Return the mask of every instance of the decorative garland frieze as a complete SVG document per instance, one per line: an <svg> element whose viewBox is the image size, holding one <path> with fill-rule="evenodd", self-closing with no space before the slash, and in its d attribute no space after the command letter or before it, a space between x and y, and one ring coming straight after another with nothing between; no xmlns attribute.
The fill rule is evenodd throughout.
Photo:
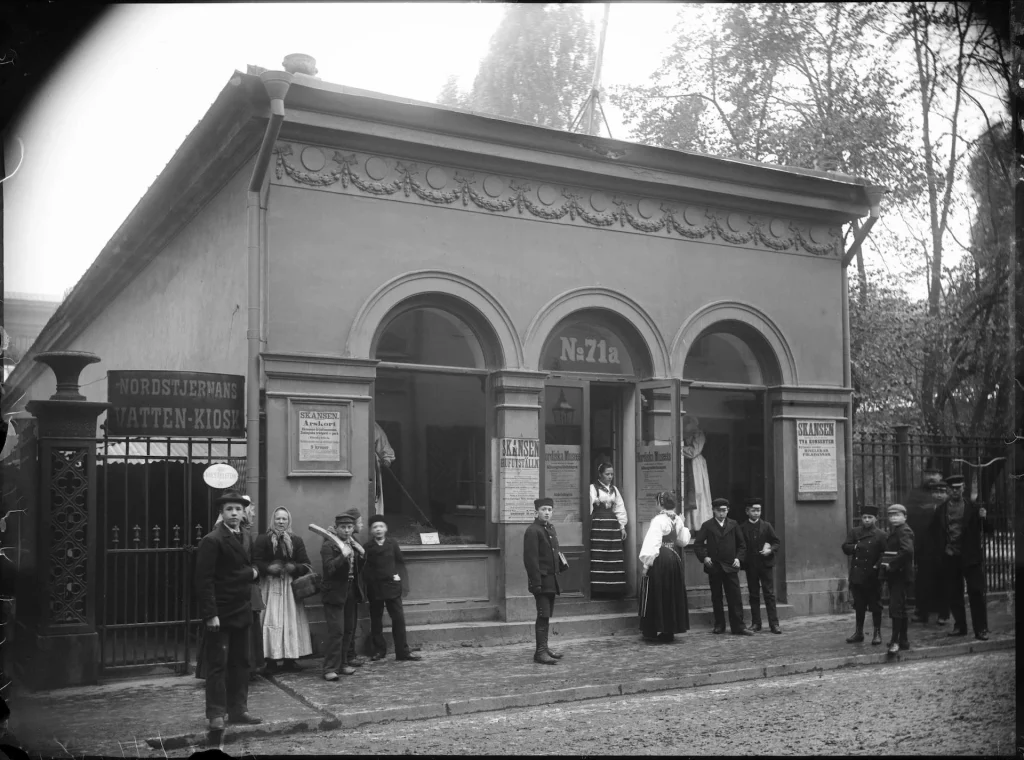
<svg viewBox="0 0 1024 760"><path fill-rule="evenodd" d="M354 190L377 197L415 198L436 205L460 204L465 208L503 214L511 212L547 221L569 220L597 227L613 227L648 234L662 233L692 240L720 240L733 245L826 256L838 256L840 230L834 226L813 225L697 205L677 206L650 198L626 198L580 188L556 187L543 183L536 186L517 178L488 175L478 178L476 174L433 164L423 171L416 163L379 156L336 151L329 157L323 148L279 143L275 146L277 181L326 189L338 184L345 193Z"/></svg>

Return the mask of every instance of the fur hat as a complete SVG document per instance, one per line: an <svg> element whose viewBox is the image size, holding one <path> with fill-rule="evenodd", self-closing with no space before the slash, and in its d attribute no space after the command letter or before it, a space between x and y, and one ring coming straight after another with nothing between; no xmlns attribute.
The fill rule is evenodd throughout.
<svg viewBox="0 0 1024 760"><path fill-rule="evenodd" d="M860 512L861 516L869 515L876 517L878 516L878 507L871 505L865 505L860 508Z"/></svg>
<svg viewBox="0 0 1024 760"><path fill-rule="evenodd" d="M369 523L369 527L372 528L375 524L379 523L383 523L387 528L387 522L382 514L375 514L370 518Z"/></svg>
<svg viewBox="0 0 1024 760"><path fill-rule="evenodd" d="M539 510L542 507L547 506L554 507L554 499L547 497L539 498L534 501L535 506L535 510Z"/></svg>

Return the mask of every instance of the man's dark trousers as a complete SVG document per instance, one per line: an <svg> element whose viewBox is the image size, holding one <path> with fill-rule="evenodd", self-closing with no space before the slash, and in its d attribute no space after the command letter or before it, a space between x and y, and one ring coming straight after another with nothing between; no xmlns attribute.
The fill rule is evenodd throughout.
<svg viewBox="0 0 1024 760"><path fill-rule="evenodd" d="M738 574L720 571L709 574L715 628L725 628L725 617L723 605L723 586L728 607L730 628L734 634L744 629L742 598Z"/></svg>
<svg viewBox="0 0 1024 760"><path fill-rule="evenodd" d="M753 625L761 625L760 610L760 597L763 592L768 621L770 626L777 626L779 622L777 612L776 599L774 591L774 567L760 567L758 568L747 568L746 573L751 613L751 621Z"/></svg>
<svg viewBox="0 0 1024 760"><path fill-rule="evenodd" d="M354 596L350 594L346 599L344 605L324 603L323 608L328 631L328 636L323 666L323 674L331 672L338 673L350 660L349 651L354 635L356 623L356 610L357 606Z"/></svg>
<svg viewBox="0 0 1024 760"><path fill-rule="evenodd" d="M385 607L391 620L396 656L403 657L409 654L410 650L407 643L404 611L402 600L399 596L393 599L379 600L370 600L369 606L371 625L371 645L373 653L383 655L387 653L387 645L383 632L383 611Z"/></svg>
<svg viewBox="0 0 1024 760"><path fill-rule="evenodd" d="M966 580L968 600L970 606L972 627L975 634L987 629L987 611L985 597L985 582L983 565L978 563L964 568L962 556L946 554L942 559L943 573L948 601L956 627L966 630L966 612L964 602L964 584Z"/></svg>
<svg viewBox="0 0 1024 760"><path fill-rule="evenodd" d="M250 644L251 626L226 628L222 625L216 632L208 629L204 632L206 679L206 719L222 717L226 714L231 718L247 712L247 698L250 667Z"/></svg>

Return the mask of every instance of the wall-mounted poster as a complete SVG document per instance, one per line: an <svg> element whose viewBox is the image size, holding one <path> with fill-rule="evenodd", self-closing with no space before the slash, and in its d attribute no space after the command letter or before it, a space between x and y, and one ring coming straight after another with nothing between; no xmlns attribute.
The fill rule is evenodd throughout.
<svg viewBox="0 0 1024 760"><path fill-rule="evenodd" d="M582 475L582 447L578 445L559 445L547 444L545 448L545 496L552 498L555 503L553 521L557 523L571 523L580 522L581 481Z"/></svg>
<svg viewBox="0 0 1024 760"><path fill-rule="evenodd" d="M351 419L352 401L347 399L326 399L288 398L288 413L289 476L351 476Z"/></svg>
<svg viewBox="0 0 1024 760"><path fill-rule="evenodd" d="M506 523L528 523L533 521L535 516L534 502L539 496L540 482L539 459L539 439L507 438L500 438L498 445L500 522Z"/></svg>
<svg viewBox="0 0 1024 760"><path fill-rule="evenodd" d="M672 492L675 488L672 470L672 446L667 444L642 444L637 447L637 518L639 522L650 521L660 510L656 500L657 494L662 491Z"/></svg>
<svg viewBox="0 0 1024 760"><path fill-rule="evenodd" d="M797 500L806 501L821 501L832 500L838 497L836 431L836 420L796 420L797 459Z"/></svg>

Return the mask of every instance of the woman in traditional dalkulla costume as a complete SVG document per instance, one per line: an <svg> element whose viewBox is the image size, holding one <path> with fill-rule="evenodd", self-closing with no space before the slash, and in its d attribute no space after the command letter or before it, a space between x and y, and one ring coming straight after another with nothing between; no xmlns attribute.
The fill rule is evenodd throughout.
<svg viewBox="0 0 1024 760"><path fill-rule="evenodd" d="M645 639L666 642L673 641L674 634L688 631L688 609L682 559L676 548L685 546L690 541L690 534L683 520L675 510L675 502L670 492L661 492L656 496L660 511L653 519L643 542L639 557L642 564L643 579L641 584L640 605L641 631Z"/></svg>
<svg viewBox="0 0 1024 760"><path fill-rule="evenodd" d="M689 527L694 533L708 520L712 518L712 503L706 458L701 454L707 440L699 425L698 418L687 413L683 420L683 445L681 449L684 472L684 491L683 510L688 516Z"/></svg>
<svg viewBox="0 0 1024 760"><path fill-rule="evenodd" d="M623 596L627 593L625 562L623 542L626 537L627 514L620 492L613 484L614 468L608 461L598 465L598 478L590 487L591 514L590 583L592 595Z"/></svg>
<svg viewBox="0 0 1024 760"><path fill-rule="evenodd" d="M260 586L265 609L262 618L263 644L268 667L272 661L287 670L299 670L295 660L302 656L312 654L310 631L303 601L295 599L291 582L311 571L310 562L303 540L290 530L292 519L289 511L284 506L274 510L270 530L257 538L253 548L253 560L260 574Z"/></svg>

